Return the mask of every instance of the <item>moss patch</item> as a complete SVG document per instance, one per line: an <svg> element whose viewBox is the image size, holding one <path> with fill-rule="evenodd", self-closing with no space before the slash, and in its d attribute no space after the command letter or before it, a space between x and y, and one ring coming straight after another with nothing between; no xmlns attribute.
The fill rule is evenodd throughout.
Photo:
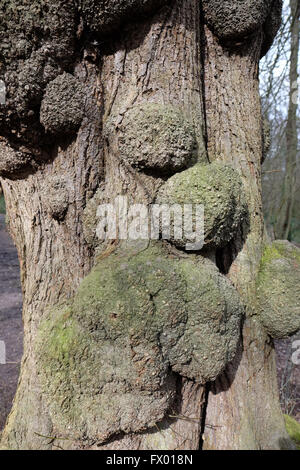
<svg viewBox="0 0 300 470"><path fill-rule="evenodd" d="M225 277L221 276L213 264L200 258L188 260L169 258L159 245L153 244L147 249L138 253L122 249L102 260L83 281L74 299L67 306L55 308L40 328L37 350L42 359L40 374L54 424L59 429L68 428L73 435L81 438L85 436L102 442L114 434L121 432L136 432L153 426L164 417L176 396L175 372L201 383L215 379L234 356L239 338L241 317L243 310L236 292Z"/></svg>
<svg viewBox="0 0 300 470"><path fill-rule="evenodd" d="M204 205L204 243L208 246L220 247L225 245L231 241L242 225L247 219L247 208L245 200L242 182L238 172L232 168L219 163L213 163L209 165L202 165L198 164L191 168L170 178L162 188L159 193L156 202L160 204L167 204L169 205L178 204L183 208L185 204ZM194 242L185 236L178 241L171 232L170 241L180 248L184 248L187 243Z"/></svg>
<svg viewBox="0 0 300 470"><path fill-rule="evenodd" d="M270 335L275 338L282 338L293 334L300 329L300 249L286 241L275 241L273 244L266 247L261 262L260 270L257 281L257 295L258 307L260 319Z"/></svg>
<svg viewBox="0 0 300 470"><path fill-rule="evenodd" d="M131 108L126 114L121 125L118 126L118 145L121 158L126 162L139 169L157 170L164 173L171 174L184 168L196 161L197 157L197 144L193 125L184 115L180 108L169 105L163 105L156 103L146 103Z"/></svg>
<svg viewBox="0 0 300 470"><path fill-rule="evenodd" d="M286 428L289 435L295 444L298 450L300 450L300 423L290 416L286 415L284 415Z"/></svg>

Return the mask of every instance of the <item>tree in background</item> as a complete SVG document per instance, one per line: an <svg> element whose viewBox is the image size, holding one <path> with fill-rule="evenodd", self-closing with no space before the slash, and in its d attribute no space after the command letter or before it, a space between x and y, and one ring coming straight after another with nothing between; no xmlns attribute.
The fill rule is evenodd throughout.
<svg viewBox="0 0 300 470"><path fill-rule="evenodd" d="M263 178L264 212L270 234L279 239L287 239L300 242L300 228L299 197L298 134L299 130L298 119L298 68L299 46L299 1L286 2L284 6L284 21L276 40L272 48L262 64L262 75L261 88L264 119L271 124L270 134L267 139L271 144L267 159L263 168Z"/></svg>
<svg viewBox="0 0 300 470"><path fill-rule="evenodd" d="M251 2L208 0L163 1L139 0L18 1L5 0L1 2L0 29L1 78L7 89L6 104L0 107L0 172L11 232L19 252L24 300L24 354L17 395L1 439L2 448L29 449L69 448L108 449L270 449L292 448L279 405L273 338L290 335L300 328L298 311L293 308L296 300L300 305L300 250L285 242L268 243L265 236L261 196L262 125L258 75L259 59L269 50L280 23L281 0L255 0ZM202 251L188 252L170 236L167 241L98 240L98 205L114 201L118 195L127 196L129 204L176 203L203 203L205 207L205 242Z"/></svg>

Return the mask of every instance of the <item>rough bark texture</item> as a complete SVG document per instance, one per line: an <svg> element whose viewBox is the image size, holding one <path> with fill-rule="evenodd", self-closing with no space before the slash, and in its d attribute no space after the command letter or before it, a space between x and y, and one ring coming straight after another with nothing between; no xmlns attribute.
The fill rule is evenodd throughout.
<svg viewBox="0 0 300 470"><path fill-rule="evenodd" d="M256 282L263 250L264 236L261 205L260 166L262 155L262 129L258 87L258 62L264 47L270 10L266 9L263 23L251 18L251 37L223 45L205 24L210 2L186 0L172 2L142 21L124 26L118 34L106 35L127 18L132 6L155 8L158 2L127 2L117 11L114 2L101 2L97 15L90 17L94 2L81 2L80 19L72 2L64 21L75 22L74 30L66 36L73 53L67 60L65 55L53 56L52 71L49 76L49 51L61 36L61 30L54 20L50 46L44 38L27 52L23 66L40 58L37 76L21 85L14 103L14 82L8 81L7 114L1 113L0 169L12 234L19 251L24 299L24 354L19 385L13 408L2 436L2 447L19 449L76 448L109 449L198 449L203 443L206 448L248 449L289 447L279 406L273 346L260 320L256 306ZM197 254L187 254L161 241L155 245L166 265L172 264L189 273L182 296L186 312L178 339L175 334L180 311L175 309L168 319L172 326L162 340L167 324L162 313L155 334L160 340L147 355L143 343L151 332L142 330L141 323L134 325L136 304L126 304L121 290L115 289L117 267L113 272L112 292L104 290L102 277L93 278L93 266L101 273L118 254L118 240L101 243L95 235L97 206L122 194L131 202L151 204L172 179L204 167L202 178L214 160L233 168L225 172L233 188L211 188L207 177L207 189L215 194L225 193L224 210L218 206L219 213L226 214L225 202L231 207L226 222L213 217L217 198L202 198L212 216L217 242ZM112 401L123 391L150 397L153 415L150 422L138 421L124 397L124 411L110 407L94 412L89 405L91 389L83 386L76 405L78 379L87 379L79 371L83 361L89 365L106 340L112 349L119 341L123 348L130 347L133 356L128 365L133 375L124 379L118 361L109 383ZM205 304L205 292L196 296L192 263L204 265L202 281L208 279L213 262L220 268L218 294L211 301L215 315L208 319L206 338L213 351L210 358L201 355L201 334L205 333L204 320L209 311ZM145 283L152 303L165 287L166 279L155 276L155 281L141 274L139 253L147 253L148 246L137 245L130 258L127 278L121 285L130 292L131 277ZM237 291L247 309L241 338L239 324L243 307L231 308L228 296L235 298ZM219 369L211 377L202 373L209 360L216 361ZM81 294L89 284L99 293L103 287L103 297ZM236 357L218 379L209 385L204 383L215 378L232 358L237 348ZM6 68L16 70L15 57L7 56ZM139 314L146 314L149 301L142 298ZM120 332L112 323L120 317L126 327ZM190 193L184 184L180 186L189 202ZM46 386L52 380L58 385L56 391ZM44 77L37 91L36 82L41 72ZM104 299L112 309L106 318ZM233 220L234 230L227 230L228 219ZM85 405L83 418L75 409ZM191 303L200 305L194 316ZM108 336L100 337L103 323ZM225 361L220 365L217 361L220 352ZM79 340L73 337L75 322ZM70 375L64 375L64 360ZM98 365L91 375L102 372ZM107 415L105 433L101 425ZM224 352L218 335L223 335ZM61 98L57 107L53 96ZM146 376L150 369L154 378ZM51 360L59 365L51 367ZM258 12L262 2L257 1Z"/></svg>
<svg viewBox="0 0 300 470"><path fill-rule="evenodd" d="M247 307L246 317L240 349L234 362L229 365L225 373L211 385L206 414L207 423L216 427L205 429L204 448L235 449L271 449L284 447L287 437L284 431L283 420L278 401L276 378L274 348L257 319L255 282L259 268L264 241L264 230L261 206L261 157L262 151L260 107L258 87L258 61L261 48L261 37L257 36L243 49L242 54L230 52L220 46L210 31L206 29L207 48L205 74L205 94L208 136L208 153L211 160L220 159L230 163L239 170L244 180L248 200L250 217L248 233L241 233L240 239L236 239L233 245L219 254L221 258L220 262L238 289ZM257 400L258 389L261 397Z"/></svg>

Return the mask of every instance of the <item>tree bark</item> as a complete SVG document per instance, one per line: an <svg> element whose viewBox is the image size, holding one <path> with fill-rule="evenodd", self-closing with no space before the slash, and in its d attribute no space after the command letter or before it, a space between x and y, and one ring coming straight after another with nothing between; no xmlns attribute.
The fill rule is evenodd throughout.
<svg viewBox="0 0 300 470"><path fill-rule="evenodd" d="M89 44L73 71L85 90L84 120L75 138L57 139L51 151L51 158L37 169L19 177L1 179L6 201L10 229L19 252L24 300L23 312L25 340L20 380L12 411L2 435L2 446L6 448L27 449L81 448L98 449L204 449L278 449L290 446L280 411L273 344L257 317L255 294L256 280L264 244L264 233L260 187L262 147L262 128L258 84L258 66L263 40L262 29L243 45L236 45L237 50L228 50L204 23L201 3L196 0L172 3L144 21L126 26L121 32L97 46ZM79 440L68 433L59 434L52 421L42 389L38 366L40 358L35 346L40 325L52 307L72 298L81 282L92 269L98 254L86 239L84 223L85 209L102 187L103 200L112 200L119 194L127 195L131 202L150 204L166 179L166 175L137 172L125 162L119 160L118 146L124 120L132 107L147 103L179 106L193 124L198 152L198 163L220 161L238 170L244 182L250 217L240 230L237 237L225 248L203 255L215 260L222 273L227 275L238 291L246 308L246 316L236 358L214 383L203 385L183 377L177 376L177 398L169 412L155 427L139 433L115 435L105 442Z"/></svg>

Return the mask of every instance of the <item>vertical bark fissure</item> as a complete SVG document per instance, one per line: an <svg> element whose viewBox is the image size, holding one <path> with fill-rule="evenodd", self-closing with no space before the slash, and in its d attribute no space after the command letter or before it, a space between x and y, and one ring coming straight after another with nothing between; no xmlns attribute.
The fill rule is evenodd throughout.
<svg viewBox="0 0 300 470"><path fill-rule="evenodd" d="M106 189L112 198L122 192L134 201L151 203L164 179L148 174L138 173L119 160L118 149L115 135L127 112L137 105L145 103L157 103L174 106L182 109L185 114L194 124L198 148L199 159L206 160L206 151L204 138L205 132L202 92L203 83L201 65L203 61L202 48L199 1L189 0L184 5L175 1L173 6L162 10L151 22L140 26L139 31L129 28L123 36L110 45L112 52L108 52L103 59L102 80L105 84L104 125L109 125L111 119L115 124L115 132L111 132L105 152L107 165L106 180ZM201 418L205 401L205 387L181 378L181 387L180 400L175 406L178 419L166 417L158 426L158 430L152 430L138 436L126 435L100 447L104 449L199 449L199 442L201 438ZM114 84L117 75L117 90Z"/></svg>

